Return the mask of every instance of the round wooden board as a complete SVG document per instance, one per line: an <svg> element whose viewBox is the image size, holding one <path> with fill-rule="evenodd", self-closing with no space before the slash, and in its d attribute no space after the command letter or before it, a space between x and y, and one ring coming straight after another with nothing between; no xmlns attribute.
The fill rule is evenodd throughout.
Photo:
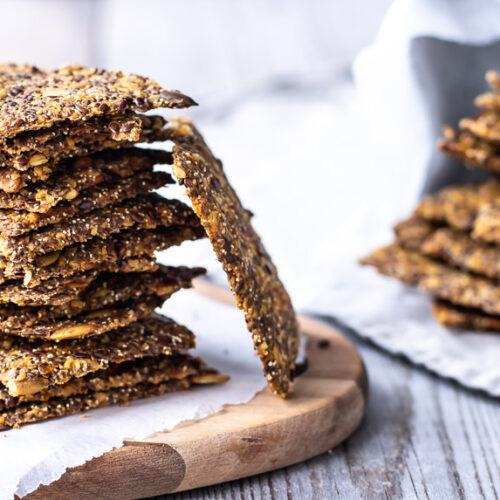
<svg viewBox="0 0 500 500"><path fill-rule="evenodd" d="M274 395L266 387L247 404L229 406L217 413L201 420L184 422L171 431L155 433L143 441L126 442L123 447L109 452L78 467L70 469L58 480L47 486L43 486L26 498L33 499L135 499L182 491L246 477L297 463L327 451L342 442L357 428L364 414L367 392L367 377L362 360L353 345L334 329L309 317L299 317L302 331L308 336L306 351L309 369L295 380L292 396L285 401Z"/></svg>

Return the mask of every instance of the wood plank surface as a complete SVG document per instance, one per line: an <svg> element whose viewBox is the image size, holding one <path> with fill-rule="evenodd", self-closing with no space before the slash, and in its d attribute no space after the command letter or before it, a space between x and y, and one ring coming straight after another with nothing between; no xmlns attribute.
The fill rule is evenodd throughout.
<svg viewBox="0 0 500 500"><path fill-rule="evenodd" d="M370 377L370 393L365 418L359 429L345 442L332 451L297 465L254 477L188 492L157 498L178 500L303 499L419 499L497 499L500 495L500 405L498 400L464 389L456 384L432 375L402 359L391 356L352 335L348 334L363 357Z"/></svg>

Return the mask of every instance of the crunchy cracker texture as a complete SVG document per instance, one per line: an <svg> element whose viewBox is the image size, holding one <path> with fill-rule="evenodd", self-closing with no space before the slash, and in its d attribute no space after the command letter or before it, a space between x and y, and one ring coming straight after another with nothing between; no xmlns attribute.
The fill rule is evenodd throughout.
<svg viewBox="0 0 500 500"><path fill-rule="evenodd" d="M58 306L24 307L8 304L0 307L0 331L6 333L57 320L70 318L86 313L116 306L128 301L136 301L146 296L157 296L165 300L182 288L190 288L192 279L205 273L204 268L171 267L160 266L157 270L115 275L111 274L101 276L89 287L79 294L77 298Z"/></svg>
<svg viewBox="0 0 500 500"><path fill-rule="evenodd" d="M0 165L11 167L24 171L34 167L49 164L54 164L63 159L76 156L83 156L98 151L123 147L128 143L147 142L147 136L163 128L165 121L161 116L148 117L129 113L121 115L106 117L99 117L83 122L67 122L56 127L20 134L0 146Z"/></svg>
<svg viewBox="0 0 500 500"><path fill-rule="evenodd" d="M40 338L57 341L80 338L98 335L126 326L147 316L163 303L163 299L156 296L151 296L121 304L117 304L112 308L98 309L91 312L70 318L34 324L30 326L25 324L18 328L7 329L4 333L29 338Z"/></svg>
<svg viewBox="0 0 500 500"><path fill-rule="evenodd" d="M435 231L436 227L434 223L415 216L398 223L394 228L397 242L399 243L407 249L414 250L421 250L423 244L430 235Z"/></svg>
<svg viewBox="0 0 500 500"><path fill-rule="evenodd" d="M496 332L500 331L500 316L490 315L476 309L465 308L440 300L433 301L433 314L437 321L443 325L450 328L480 331L491 331Z"/></svg>
<svg viewBox="0 0 500 500"><path fill-rule="evenodd" d="M172 137L176 145L173 150L174 161L173 172L180 184L185 186L186 192L193 204L193 209L199 218L227 275L239 307L244 311L248 327L252 335L255 347L262 361L264 373L272 390L284 398L289 393L294 374L298 343L298 328L292 304L286 291L279 279L276 268L251 225L249 213L245 210L224 174L221 162L214 158L200 134L188 120L180 118L171 121Z"/></svg>
<svg viewBox="0 0 500 500"><path fill-rule="evenodd" d="M9 193L16 193L30 183L43 182L51 179L59 172L67 168L67 158L60 161L56 159L49 159L45 163L31 167L27 170L21 171L13 167L0 167L0 190ZM105 141L96 145L96 147L90 146L85 150L80 152L87 154L98 152L108 153L113 150L108 148L131 148L137 143L129 142L118 143L115 141ZM169 139L170 130L166 126L164 129L154 130L147 134L141 136L138 142L142 142L149 143L165 141ZM74 160L78 161L79 157ZM79 158L87 158L83 156Z"/></svg>
<svg viewBox="0 0 500 500"><path fill-rule="evenodd" d="M83 377L72 379L65 384L51 386L37 393L15 397L11 396L4 390L0 390L0 410L15 407L28 402L47 401L53 398L65 398L79 394L88 394L89 392L102 391L124 387L131 387L141 383L157 384L173 379L178 380L198 374L203 370L209 371L201 359L192 357L186 354L175 354L171 356L148 357L118 364L113 364L107 369L91 373Z"/></svg>
<svg viewBox="0 0 500 500"><path fill-rule="evenodd" d="M4 411L0 415L0 428L5 429L39 421L55 417L66 416L87 411L91 409L117 404L125 406L130 402L137 399L156 396L169 392L189 390L193 385L221 383L227 381L228 377L217 373L213 370L201 368L198 373L181 378L175 378L157 383L144 382L134 385L70 396L66 398L56 398L43 402L26 403Z"/></svg>
<svg viewBox="0 0 500 500"><path fill-rule="evenodd" d="M0 283L13 279L20 279L26 287L36 287L43 281L57 277L66 277L92 270L120 272L123 262L129 270L136 264L136 270L143 270L147 267L154 266L155 261L154 252L179 245L185 241L192 241L207 237L202 228L194 228L187 226L174 226L166 227L160 226L153 230L130 230L121 232L106 239L94 239L90 241L37 257L32 263L26 264L13 263L6 260L0 260Z"/></svg>
<svg viewBox="0 0 500 500"><path fill-rule="evenodd" d="M169 174L162 172L145 171L136 173L133 177L121 179L114 182L102 184L84 191L74 200L66 201L51 208L46 213L35 213L26 211L12 210L0 212L0 234L4 237L10 237L19 236L28 232L36 230L46 226L59 223L68 220L77 215L85 214L94 210L116 204L160 188L171 181Z"/></svg>
<svg viewBox="0 0 500 500"><path fill-rule="evenodd" d="M0 303L12 303L21 306L61 305L77 298L82 291L86 290L96 277L104 268L103 277L109 273L134 273L146 271L156 271L159 267L154 257L143 257L135 258L133 257L113 263L106 263L106 265L90 271L65 278L58 277L45 280L35 286L26 286L22 283L13 281L0 286Z"/></svg>
<svg viewBox="0 0 500 500"><path fill-rule="evenodd" d="M27 395L39 392L51 385L64 384L74 377L82 377L89 373L108 368L111 363L119 363L150 356L168 355L194 347L194 335L186 328L165 317L153 314L149 317L115 331L96 336L55 342L49 341L32 341L28 343L24 340L13 336L0 339L0 379L11 396Z"/></svg>
<svg viewBox="0 0 500 500"><path fill-rule="evenodd" d="M425 254L434 258L442 260L452 265L492 279L500 279L500 248L492 245L471 239L469 234L449 228L442 228L437 230L422 243L420 251Z"/></svg>
<svg viewBox="0 0 500 500"><path fill-rule="evenodd" d="M172 162L171 153L161 150L133 148L125 150L106 151L90 156L85 156L61 162L58 171L45 182L38 182L21 189L18 193L0 193L0 209L13 209L39 213L45 213L60 202L71 201L78 203L81 192L103 183L116 181L134 176L137 172L149 171L157 164L168 164Z"/></svg>
<svg viewBox="0 0 500 500"><path fill-rule="evenodd" d="M399 280L404 283L416 286L423 291L428 292L435 296L461 306L480 309L490 314L500 314L500 287L490 280L472 275L466 272L457 270L436 261L417 252L406 250L397 244L393 244L377 250L365 258L361 260L361 264L368 265L375 267L379 273Z"/></svg>
<svg viewBox="0 0 500 500"><path fill-rule="evenodd" d="M17 237L4 238L0 235L0 253L11 262L24 263L33 262L37 255L42 255L57 251L67 246L77 243L82 243L93 238L106 238L121 231L132 228L143 229L152 229L159 226L182 225L195 227L199 226L199 221L188 206L177 200L168 200L153 194L139 196L118 205L96 210L87 214L76 216L68 221L63 222Z"/></svg>
<svg viewBox="0 0 500 500"><path fill-rule="evenodd" d="M484 141L466 131L456 131L449 127L445 127L443 130L444 137L438 141L438 147L447 154L460 160L467 166L471 168L480 168L495 172L500 172L500 153L497 145L493 143Z"/></svg>
<svg viewBox="0 0 500 500"><path fill-rule="evenodd" d="M96 116L119 114L129 110L143 112L157 108L184 108L196 104L193 100L179 92L162 89L155 81L136 75L128 75L118 71L108 71L76 65L63 67L53 71L47 71L33 66L28 72L26 66L12 65L3 65L0 69L0 137L9 138L25 131L47 128L64 121L84 121Z"/></svg>

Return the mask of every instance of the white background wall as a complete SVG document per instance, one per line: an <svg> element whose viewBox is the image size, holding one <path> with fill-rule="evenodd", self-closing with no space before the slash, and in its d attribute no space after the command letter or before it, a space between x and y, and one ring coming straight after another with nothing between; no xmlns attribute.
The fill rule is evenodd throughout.
<svg viewBox="0 0 500 500"><path fill-rule="evenodd" d="M177 87L201 99L235 96L240 92L257 87L270 79L291 81L296 78L311 80L330 78L337 72L345 72L356 52L372 40L390 0L114 0L0 0L0 60L26 61L49 67L72 62L122 69L153 76L166 86Z"/></svg>

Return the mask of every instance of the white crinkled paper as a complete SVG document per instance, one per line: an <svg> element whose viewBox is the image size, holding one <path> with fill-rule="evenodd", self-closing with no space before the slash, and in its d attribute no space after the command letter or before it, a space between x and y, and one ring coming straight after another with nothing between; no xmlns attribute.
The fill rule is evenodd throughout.
<svg viewBox="0 0 500 500"><path fill-rule="evenodd" d="M208 364L231 376L231 380L224 384L198 387L194 391L167 394L157 397L132 402L129 407L110 407L89 411L86 419L76 415L26 426L0 433L0 499L10 500L15 493L22 496L36 489L39 484L48 484L62 475L67 467L77 466L115 447L121 446L125 438L140 439L156 431L172 428L181 421L200 418L219 410L226 404L235 404L247 402L266 385L258 358L254 352L251 336L246 329L242 313L237 309L215 303L190 291L183 291L167 301L164 312L192 329L197 335L197 348L194 352L203 357Z"/></svg>

